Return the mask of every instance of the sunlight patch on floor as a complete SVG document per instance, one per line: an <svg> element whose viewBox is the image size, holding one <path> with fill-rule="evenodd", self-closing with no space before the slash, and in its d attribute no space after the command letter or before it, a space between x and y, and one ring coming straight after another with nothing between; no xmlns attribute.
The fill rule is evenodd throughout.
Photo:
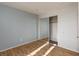
<svg viewBox="0 0 79 59"><path fill-rule="evenodd" d="M54 45L50 47L43 56L46 56L55 48L56 44L52 44Z"/></svg>
<svg viewBox="0 0 79 59"><path fill-rule="evenodd" d="M46 42L46 43L42 45L42 46L38 48L34 51L28 55L26 56L33 56L34 55L44 47L50 43L48 42Z"/></svg>

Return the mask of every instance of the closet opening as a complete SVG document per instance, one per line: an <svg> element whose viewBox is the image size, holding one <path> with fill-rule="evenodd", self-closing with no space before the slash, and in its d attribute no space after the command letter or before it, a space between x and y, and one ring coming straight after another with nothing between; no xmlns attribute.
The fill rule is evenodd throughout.
<svg viewBox="0 0 79 59"><path fill-rule="evenodd" d="M55 44L58 45L57 35L57 31L58 25L57 27L58 21L57 16L51 16L53 17L49 17L49 43Z"/></svg>

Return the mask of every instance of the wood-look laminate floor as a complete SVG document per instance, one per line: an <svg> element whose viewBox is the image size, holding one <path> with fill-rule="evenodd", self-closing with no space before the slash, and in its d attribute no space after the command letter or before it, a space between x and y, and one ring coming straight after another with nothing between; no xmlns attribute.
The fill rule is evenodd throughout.
<svg viewBox="0 0 79 59"><path fill-rule="evenodd" d="M25 45L24 45L14 48L1 52L0 51L0 56L26 56L32 53L34 53L34 55L32 54L34 56L42 56L49 50L50 50L53 45L52 44L48 44L45 42L48 42L48 39L41 39L43 40L38 40ZM49 56L79 56L79 53L73 52L69 50L56 46L46 55ZM39 46L40 47L40 51L39 48ZM38 48L38 51L35 50L37 50ZM46 45L45 46L45 44L46 44ZM44 47L41 47L42 46ZM36 53L35 54L35 52L36 52Z"/></svg>

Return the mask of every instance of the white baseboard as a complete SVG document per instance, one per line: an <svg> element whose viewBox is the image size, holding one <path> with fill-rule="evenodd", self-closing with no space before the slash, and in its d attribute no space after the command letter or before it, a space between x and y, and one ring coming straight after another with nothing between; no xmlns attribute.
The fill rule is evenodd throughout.
<svg viewBox="0 0 79 59"><path fill-rule="evenodd" d="M39 38L41 39L33 40L29 42L22 43L15 46L11 47L1 50L0 51L1 52L14 48L27 44L32 42L42 39L46 39L44 38Z"/></svg>
<svg viewBox="0 0 79 59"><path fill-rule="evenodd" d="M0 51L1 52L14 48L27 44L38 40L32 40L32 41L19 44L15 46L11 47L1 50Z"/></svg>
<svg viewBox="0 0 79 59"><path fill-rule="evenodd" d="M70 49L62 46L60 46L59 45L57 46L68 50L78 53L79 53L79 51Z"/></svg>

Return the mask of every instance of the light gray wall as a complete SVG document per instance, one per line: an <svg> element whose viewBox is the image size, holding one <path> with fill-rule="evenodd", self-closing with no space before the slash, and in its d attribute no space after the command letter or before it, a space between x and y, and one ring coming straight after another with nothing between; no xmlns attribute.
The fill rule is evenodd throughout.
<svg viewBox="0 0 79 59"><path fill-rule="evenodd" d="M78 49L77 49L79 52L79 1L78 4L78 38L77 45Z"/></svg>
<svg viewBox="0 0 79 59"><path fill-rule="evenodd" d="M71 1L72 4L71 5L66 7L61 10L58 11L60 12L54 11L49 13L41 16L41 18L46 18L47 17L54 16L58 15L58 27L57 31L58 35L58 46L68 49L75 51L79 51L78 49L79 45L79 43L77 45L77 41L78 43L79 41L77 39L77 21L78 19L77 20L78 16L77 12L78 14L78 9L77 2L72 3Z"/></svg>
<svg viewBox="0 0 79 59"><path fill-rule="evenodd" d="M77 3L73 3L73 5L71 5L71 7L63 9L64 10L60 12L58 19L58 38L59 46L63 47L64 48L69 49L73 51L78 51L77 48L78 48L77 45L77 19L78 17L77 12L78 14L77 7L78 9Z"/></svg>
<svg viewBox="0 0 79 59"><path fill-rule="evenodd" d="M18 46L16 45L21 45L21 44L30 42L37 39L37 23L38 17L36 15L28 13L27 11L27 13L23 11L22 11L12 8L2 5L0 5L0 50L3 50L8 48Z"/></svg>
<svg viewBox="0 0 79 59"><path fill-rule="evenodd" d="M40 21L40 37L41 39L44 38L48 37L48 33L49 25L49 19L47 18L41 18Z"/></svg>

